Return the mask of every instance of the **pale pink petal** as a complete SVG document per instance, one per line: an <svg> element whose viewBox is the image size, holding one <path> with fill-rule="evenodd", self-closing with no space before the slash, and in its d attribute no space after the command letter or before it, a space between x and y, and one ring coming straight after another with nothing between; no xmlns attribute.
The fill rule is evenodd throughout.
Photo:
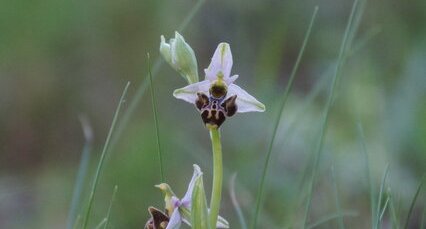
<svg viewBox="0 0 426 229"><path fill-rule="evenodd" d="M193 164L194 170L192 178L188 186L187 192L186 192L184 196L181 200L182 205L183 205L188 208L191 208L192 194L196 179L200 177L202 174L200 167L198 165L194 164L194 166Z"/></svg>
<svg viewBox="0 0 426 229"><path fill-rule="evenodd" d="M212 58L209 66L205 71L206 75L206 79L212 81L217 79L220 72L224 78L225 81L228 81L233 63L232 55L229 44L227 43L220 43L216 49Z"/></svg>
<svg viewBox="0 0 426 229"><path fill-rule="evenodd" d="M228 85L233 83L239 76L240 75L234 75L230 77L229 78L227 82L226 82Z"/></svg>
<svg viewBox="0 0 426 229"><path fill-rule="evenodd" d="M228 86L228 92L227 97L234 96L232 95L237 95L236 104L237 102L237 112L241 113L250 112L261 112L265 111L265 106L255 98L238 86L234 84L232 84Z"/></svg>
<svg viewBox="0 0 426 229"><path fill-rule="evenodd" d="M168 225L167 225L166 229L179 229L181 225L182 219L182 218L178 209L179 208L175 208L175 209L172 214L169 221Z"/></svg>
<svg viewBox="0 0 426 229"><path fill-rule="evenodd" d="M205 80L197 83L191 84L183 88L177 89L173 92L174 97L178 98L176 99L181 99L185 101L194 104L197 98L196 92L202 92L206 94L208 94L210 85L210 81L206 80Z"/></svg>

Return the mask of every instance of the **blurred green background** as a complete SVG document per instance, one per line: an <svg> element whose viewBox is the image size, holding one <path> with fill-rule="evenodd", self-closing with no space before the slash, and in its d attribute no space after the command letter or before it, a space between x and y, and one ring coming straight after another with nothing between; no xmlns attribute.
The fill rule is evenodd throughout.
<svg viewBox="0 0 426 229"><path fill-rule="evenodd" d="M125 113L147 76L147 51L155 61L158 57L160 34L170 38L190 12L195 13L185 30L179 31L196 52L201 78L218 43L224 41L230 43L234 59L233 73L241 76L236 82L265 104L268 110L264 113L239 114L227 121L222 128L225 173L224 196L221 214L229 220L232 228L241 228L230 200L228 182L234 172L238 173L236 187L237 197L249 222L252 218L256 193L282 95L298 53L315 5L320 7L315 25L280 124L267 177L259 228L300 228L307 192L306 171L310 170L335 62L353 1L322 0L292 1L265 0L245 1L205 0L195 12L196 0L166 1L162 0L86 1L51 0L37 1L14 0L0 2L0 228L62 228L66 225L82 149L85 141L79 120L80 115L87 117L94 132L89 169L84 181L83 194L78 206L81 211L87 202L92 178L122 90L127 81L132 81L124 108ZM325 216L336 213L336 195L342 209L356 212L358 216L344 217L346 228L370 228L370 202L365 159L356 123L363 125L376 200L384 168L389 164L389 174L385 187L391 194L401 224L405 222L409 206L426 167L426 6L424 0L391 1L368 1L339 83L318 170L309 222L313 223ZM148 217L147 207L151 205L162 208L163 196L153 187L160 181L154 122L149 93L145 93L107 157L96 195L90 228L94 227L106 214L114 185L119 185L111 216L111 228L142 228ZM211 157L209 137L196 110L190 104L174 99L171 91L185 85L185 81L168 65L163 64L154 78L166 179L179 196L183 195L192 172L192 164L199 164L203 169L206 188L210 191L211 175ZM426 194L422 191L414 208L409 228L418 228L426 207ZM389 209L383 216L383 228L391 228L391 215ZM331 220L318 228L337 228L339 221Z"/></svg>

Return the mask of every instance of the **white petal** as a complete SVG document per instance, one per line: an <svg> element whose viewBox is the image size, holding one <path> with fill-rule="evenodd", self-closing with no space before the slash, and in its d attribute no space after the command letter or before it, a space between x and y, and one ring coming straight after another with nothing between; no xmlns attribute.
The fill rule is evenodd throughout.
<svg viewBox="0 0 426 229"><path fill-rule="evenodd" d="M234 84L232 84L228 86L228 92L227 97L234 96L232 95L237 95L236 104L237 102L237 112L241 113L250 112L261 112L265 111L265 106L260 102L244 90L238 86Z"/></svg>
<svg viewBox="0 0 426 229"><path fill-rule="evenodd" d="M181 203L186 207L190 209L191 209L191 207L192 195L196 179L202 175L202 173L200 168L198 165L194 164L194 166L193 164L194 170L192 178L188 186L188 187L187 191L184 196L181 200Z"/></svg>
<svg viewBox="0 0 426 229"><path fill-rule="evenodd" d="M181 99L187 102L194 104L197 98L196 92L202 92L206 94L208 94L209 89L210 85L210 81L209 80L205 80L197 83L191 84L183 88L177 89L173 92L174 97L178 98L176 99Z"/></svg>
<svg viewBox="0 0 426 229"><path fill-rule="evenodd" d="M232 55L229 44L227 43L220 43L216 49L209 66L205 71L206 75L206 79L208 79L212 81L217 79L218 73L222 72L225 81L229 80L231 70L233 63Z"/></svg>
<svg viewBox="0 0 426 229"><path fill-rule="evenodd" d="M234 75L230 77L229 78L227 82L226 82L228 85L233 83L239 76L240 75Z"/></svg>
<svg viewBox="0 0 426 229"><path fill-rule="evenodd" d="M182 219L179 211L176 207L172 214L170 218L169 222L166 228L167 229L179 229L181 225Z"/></svg>

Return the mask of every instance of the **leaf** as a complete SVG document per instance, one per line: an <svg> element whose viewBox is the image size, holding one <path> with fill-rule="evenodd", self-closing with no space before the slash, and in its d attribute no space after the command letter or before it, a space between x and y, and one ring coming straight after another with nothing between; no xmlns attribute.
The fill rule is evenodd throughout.
<svg viewBox="0 0 426 229"><path fill-rule="evenodd" d="M208 210L206 197L204 188L203 183L202 176L200 176L196 179L192 197L191 216L191 220L192 228L197 229L209 229L208 218Z"/></svg>

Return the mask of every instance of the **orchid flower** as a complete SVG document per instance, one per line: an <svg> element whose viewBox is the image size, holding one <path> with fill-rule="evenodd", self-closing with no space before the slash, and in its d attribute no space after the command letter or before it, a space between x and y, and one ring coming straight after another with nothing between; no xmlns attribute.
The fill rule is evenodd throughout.
<svg viewBox="0 0 426 229"><path fill-rule="evenodd" d="M255 98L233 82L238 78L238 75L231 75L231 70L233 63L232 54L228 43L220 43L214 53L209 66L205 71L205 80L200 82L194 83L182 88L175 90L173 94L176 98L181 99L187 102L194 104L199 111L206 126L210 126L218 128L225 121L226 117L232 117L235 113L256 112L261 112L265 111L265 106Z"/></svg>
<svg viewBox="0 0 426 229"><path fill-rule="evenodd" d="M165 214L169 217L167 221L167 225L166 229L179 229L183 221L186 225L190 225L191 219L191 208L192 196L195 184L198 178L199 178L203 175L199 166L194 164L194 170L192 178L188 186L188 188L183 198L179 199L174 193L169 185L165 183L160 184L155 186L158 188L165 194ZM219 217L217 223L217 228L229 228L228 223L223 217ZM155 217L151 217L151 221Z"/></svg>

